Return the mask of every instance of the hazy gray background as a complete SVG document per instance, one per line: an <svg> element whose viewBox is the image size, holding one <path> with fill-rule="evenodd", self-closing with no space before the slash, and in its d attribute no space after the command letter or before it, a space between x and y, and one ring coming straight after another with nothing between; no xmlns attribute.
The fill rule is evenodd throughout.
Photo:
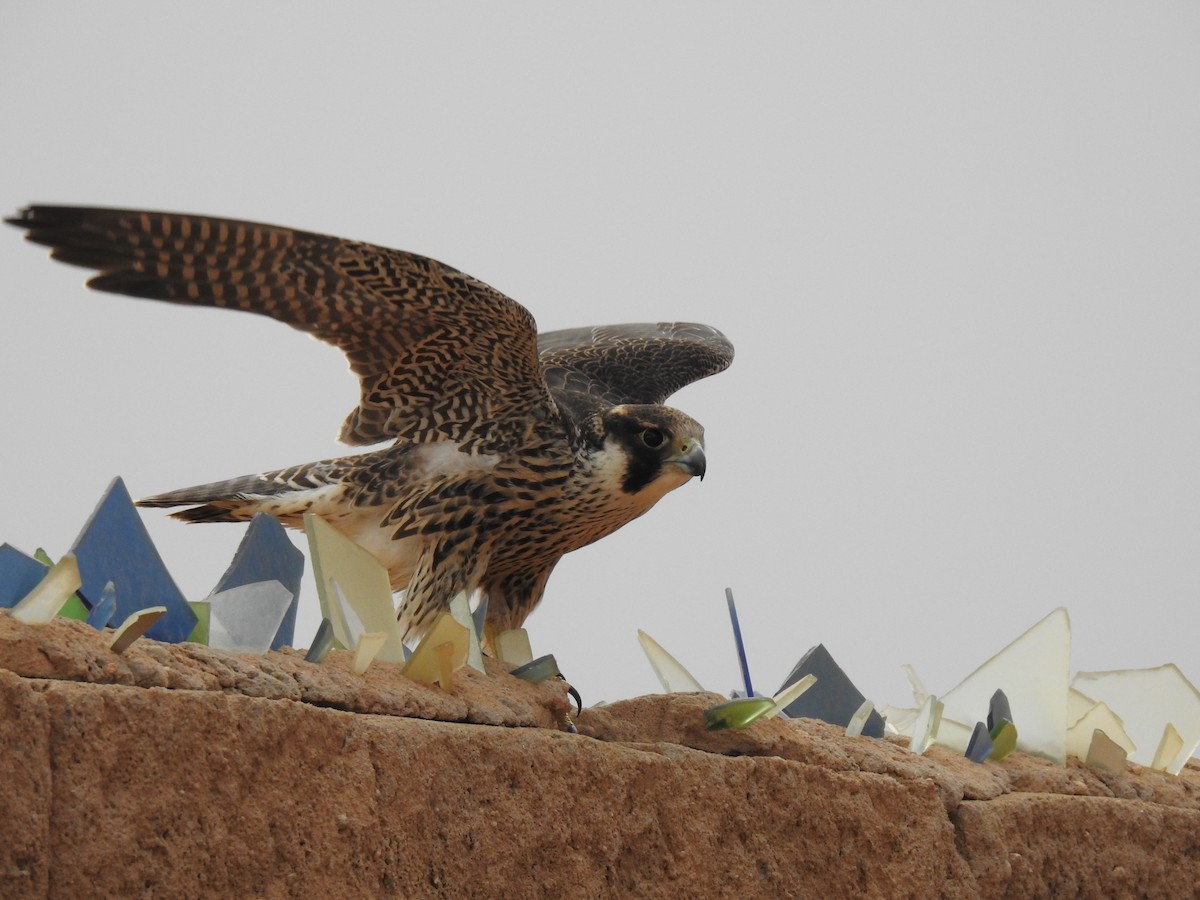
<svg viewBox="0 0 1200 900"><path fill-rule="evenodd" d="M634 634L647 629L713 690L738 683L722 589L734 587L758 688L773 691L805 648L822 641L877 703L909 700L898 665L911 661L938 694L1058 604L1072 612L1078 670L1176 663L1200 682L1200 162L1200 8L1193 4L599 4L344 4L333 10L297 4L0 4L0 204L7 214L31 200L156 208L265 220L421 252L468 271L527 305L543 329L640 320L698 320L726 330L739 354L730 372L686 389L672 401L707 426L710 477L679 489L642 520L562 561L530 626L535 652L553 652L588 703L657 690ZM7 228L0 232L0 410L8 485L0 502L0 541L65 552L111 477L122 473L135 496L347 452L333 437L357 393L340 353L270 320L85 292L85 271L56 264ZM146 510L144 519L181 588L198 600L216 583L242 535L241 526L186 526ZM311 580L305 586L298 640L306 645L319 616Z"/></svg>

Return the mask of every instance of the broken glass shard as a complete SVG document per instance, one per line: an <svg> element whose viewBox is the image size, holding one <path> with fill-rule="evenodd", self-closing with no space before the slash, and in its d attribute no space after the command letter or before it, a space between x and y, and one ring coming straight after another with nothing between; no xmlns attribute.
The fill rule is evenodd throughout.
<svg viewBox="0 0 1200 900"><path fill-rule="evenodd" d="M99 599L90 611L86 620L87 624L97 630L103 631L109 624L115 612L116 606L116 594L115 585L110 580L105 586Z"/></svg>
<svg viewBox="0 0 1200 900"><path fill-rule="evenodd" d="M1095 769L1099 769L1114 774L1120 774L1125 767L1127 758L1126 750L1120 745L1108 737L1102 729L1096 728L1093 733L1085 759L1086 766Z"/></svg>
<svg viewBox="0 0 1200 900"><path fill-rule="evenodd" d="M142 636L147 634L149 629L169 611L164 605L140 610L127 617L123 622L114 632L109 643L110 649L117 654L121 653Z"/></svg>
<svg viewBox="0 0 1200 900"><path fill-rule="evenodd" d="M668 652L644 631L638 630L639 642L663 688L663 693L702 692L703 689L695 678Z"/></svg>
<svg viewBox="0 0 1200 900"><path fill-rule="evenodd" d="M913 736L910 743L910 750L919 755L923 754L936 737L944 714L944 705L935 695L928 695L917 716L914 726Z"/></svg>
<svg viewBox="0 0 1200 900"><path fill-rule="evenodd" d="M1060 764L1065 763L1070 645L1070 621L1065 609L1059 607L982 665L957 686L941 698L945 706L944 717L958 724L960 728L947 730L937 742L963 753L972 726L982 710L989 708L990 700L997 688L1002 688L1008 700L1021 716L1018 749L1049 758Z"/></svg>
<svg viewBox="0 0 1200 900"><path fill-rule="evenodd" d="M748 697L730 700L705 710L703 714L706 722L706 731L717 731L730 729L737 730L746 728L755 721L773 711L776 707L772 697Z"/></svg>
<svg viewBox="0 0 1200 900"><path fill-rule="evenodd" d="M0 546L0 607L10 608L30 593L46 575L49 566L25 554L6 543Z"/></svg>
<svg viewBox="0 0 1200 900"><path fill-rule="evenodd" d="M994 745L990 737L988 729L984 722L977 722L973 730L964 755L973 762L982 763L993 753Z"/></svg>
<svg viewBox="0 0 1200 900"><path fill-rule="evenodd" d="M864 726L868 718L874 710L873 704L868 700L864 700L852 716L846 727L846 736L851 737L860 736Z"/></svg>
<svg viewBox="0 0 1200 900"><path fill-rule="evenodd" d="M500 659L512 665L523 665L533 660L531 647L527 631L523 628L505 630L496 636L496 651Z"/></svg>
<svg viewBox="0 0 1200 900"><path fill-rule="evenodd" d="M374 556L319 517L305 513L304 523L310 546L310 553L322 614L331 621L336 639L346 649L356 648L359 634L365 632L384 633L388 637L378 655L381 661L403 663L406 657L394 609L389 576L386 570ZM354 622L360 623L361 631L355 629Z"/></svg>
<svg viewBox="0 0 1200 900"><path fill-rule="evenodd" d="M1173 723L1168 722L1165 726L1150 766L1153 770L1164 771L1170 771L1174 761L1179 755L1184 745L1183 739ZM1178 770L1171 773L1178 774Z"/></svg>
<svg viewBox="0 0 1200 900"><path fill-rule="evenodd" d="M323 618L315 634L310 647L304 657L307 662L318 664L322 662L334 644L332 624L328 618Z"/></svg>
<svg viewBox="0 0 1200 900"><path fill-rule="evenodd" d="M375 659L388 638L387 634L376 632L360 634L355 647L352 665L353 671L357 674L362 675Z"/></svg>
<svg viewBox="0 0 1200 900"><path fill-rule="evenodd" d="M1088 710L1067 730L1067 754L1086 761L1093 741L1093 733L1098 730L1103 731L1107 739L1121 746L1127 755L1133 753L1136 747L1125 730L1123 721L1104 702L1093 702Z"/></svg>
<svg viewBox="0 0 1200 900"><path fill-rule="evenodd" d="M773 697L774 707L769 714L773 716L784 712L785 708L790 708L796 701L819 681L815 675L809 674L792 683L787 685Z"/></svg>
<svg viewBox="0 0 1200 900"><path fill-rule="evenodd" d="M851 718L866 699L836 662L822 643L808 650L796 664L784 683L785 687L808 674L814 674L817 679L816 687L788 706L784 712L791 718L811 718L842 726L848 725ZM884 732L883 717L872 710L862 730L867 736L881 738Z"/></svg>
<svg viewBox="0 0 1200 900"><path fill-rule="evenodd" d="M469 606L469 601L466 592L460 592L450 601L449 608L451 614L468 632L468 665L480 672L486 674L483 661L480 639Z"/></svg>
<svg viewBox="0 0 1200 900"><path fill-rule="evenodd" d="M725 594L735 642L735 647L747 697L753 697L754 693L751 682L748 663L734 599L731 588L726 587Z"/></svg>
<svg viewBox="0 0 1200 900"><path fill-rule="evenodd" d="M1018 731L1015 725L1009 721L1002 721L999 726L989 733L994 746L989 756L990 759L998 761L1012 753L1018 746Z"/></svg>
<svg viewBox="0 0 1200 900"><path fill-rule="evenodd" d="M541 657L526 664L513 669L510 674L518 678L534 683L539 683L551 677L562 675L554 656L550 654Z"/></svg>
<svg viewBox="0 0 1200 900"><path fill-rule="evenodd" d="M300 588L304 566L304 555L290 540L283 526L272 516L260 512L255 514L228 568L212 591L213 595L249 584L277 581L292 594L292 598L269 649L278 649L293 643Z"/></svg>
<svg viewBox="0 0 1200 900"><path fill-rule="evenodd" d="M49 623L79 587L81 582L79 569L74 555L66 554L53 566L42 580L20 601L11 610L11 617L29 625L43 625Z"/></svg>
<svg viewBox="0 0 1200 900"><path fill-rule="evenodd" d="M1073 684L1082 694L1107 704L1122 720L1128 737L1136 746L1128 759L1143 766L1153 766L1166 724L1173 723L1182 742L1180 749L1165 768L1172 774L1178 774L1188 759L1200 744L1200 694L1173 663L1154 668L1078 673Z"/></svg>
<svg viewBox="0 0 1200 900"><path fill-rule="evenodd" d="M209 646L221 650L262 655L270 648L292 603L292 592L277 580L235 586L209 596Z"/></svg>
<svg viewBox="0 0 1200 900"><path fill-rule="evenodd" d="M407 677L430 684L443 681L443 663L439 658L437 648L446 643L450 644L450 663L454 672L466 664L469 646L468 629L455 620L447 611L438 614L429 629L413 651L412 655L401 671Z"/></svg>

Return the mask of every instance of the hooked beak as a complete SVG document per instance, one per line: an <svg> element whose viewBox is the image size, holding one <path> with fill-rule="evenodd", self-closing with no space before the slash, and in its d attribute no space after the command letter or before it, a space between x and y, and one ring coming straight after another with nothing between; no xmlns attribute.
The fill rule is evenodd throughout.
<svg viewBox="0 0 1200 900"><path fill-rule="evenodd" d="M682 446L679 453L668 460L690 475L699 477L702 482L706 471L706 458L702 445L697 441L687 441Z"/></svg>

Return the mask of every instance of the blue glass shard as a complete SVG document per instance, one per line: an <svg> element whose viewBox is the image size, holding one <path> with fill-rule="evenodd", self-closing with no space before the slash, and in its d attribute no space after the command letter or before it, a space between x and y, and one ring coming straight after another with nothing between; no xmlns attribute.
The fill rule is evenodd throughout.
<svg viewBox="0 0 1200 900"><path fill-rule="evenodd" d="M785 714L792 718L804 717L817 719L839 726L847 726L866 698L858 690L822 644L818 644L807 652L798 662L781 687L785 687L810 674L815 675L818 680L813 687L784 709ZM882 739L884 732L884 720L877 710L872 710L862 729L862 735Z"/></svg>
<svg viewBox="0 0 1200 900"><path fill-rule="evenodd" d="M752 688L748 664L736 609L735 603L731 589L727 587L725 593L734 636L735 644L747 697L753 697L754 693Z"/></svg>
<svg viewBox="0 0 1200 900"><path fill-rule="evenodd" d="M997 689L989 701L989 709L987 717L987 728L990 733L1002 722L1013 722L1009 701L1003 690Z"/></svg>
<svg viewBox="0 0 1200 900"><path fill-rule="evenodd" d="M88 625L98 630L104 630L109 624L112 619L116 609L116 592L114 582L108 581L102 591L100 598L91 609L86 620Z"/></svg>
<svg viewBox="0 0 1200 900"><path fill-rule="evenodd" d="M478 638L481 642L485 640L484 627L486 622L488 606L489 602L487 593L483 593L480 598L477 606L472 615L474 625Z"/></svg>
<svg viewBox="0 0 1200 900"><path fill-rule="evenodd" d="M977 722L968 743L965 753L966 757L976 763L983 763L993 751L994 745L986 725L982 722Z"/></svg>
<svg viewBox="0 0 1200 900"><path fill-rule="evenodd" d="M113 480L72 548L78 562L82 581L80 592L90 605L99 601L106 583L113 582L117 592L115 619L123 621L145 608L161 605L167 610L145 633L149 638L171 642L184 641L191 633L197 620L182 594L168 573L139 516L122 479L118 477Z"/></svg>
<svg viewBox="0 0 1200 900"><path fill-rule="evenodd" d="M277 632L271 641L270 650L293 644L300 587L304 566L304 555L291 541L277 519L264 513L256 512L228 568L212 591L214 595L236 588L255 583L277 581L292 594L292 599Z"/></svg>
<svg viewBox="0 0 1200 900"><path fill-rule="evenodd" d="M0 608L10 608L30 593L45 576L49 567L6 543L0 546Z"/></svg>
<svg viewBox="0 0 1200 900"><path fill-rule="evenodd" d="M316 664L321 663L334 644L334 637L331 619L323 618L312 641L311 645L305 656L305 661Z"/></svg>

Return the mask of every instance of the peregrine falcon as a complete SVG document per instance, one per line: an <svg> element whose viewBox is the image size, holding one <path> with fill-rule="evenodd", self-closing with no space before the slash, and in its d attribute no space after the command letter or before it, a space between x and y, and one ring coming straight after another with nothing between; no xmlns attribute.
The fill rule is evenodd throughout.
<svg viewBox="0 0 1200 900"><path fill-rule="evenodd" d="M341 426L340 439L351 446L391 442L380 449L163 493L138 501L144 507L184 507L171 515L187 522L246 522L259 510L299 528L306 512L317 514L368 550L388 569L393 590L405 592L397 614L406 640L418 638L459 591L486 593L488 634L519 627L543 596L549 575L562 555L596 541L649 510L664 494L705 473L704 430L693 418L662 403L673 391L730 365L733 345L715 328L689 323L629 324L538 333L526 308L472 277L429 257L272 225L183 214L80 207L30 206L6 221L27 230L27 240L51 247L53 259L98 270L87 285L98 290L191 305L223 307L267 315L342 349L361 384L360 402Z"/></svg>

